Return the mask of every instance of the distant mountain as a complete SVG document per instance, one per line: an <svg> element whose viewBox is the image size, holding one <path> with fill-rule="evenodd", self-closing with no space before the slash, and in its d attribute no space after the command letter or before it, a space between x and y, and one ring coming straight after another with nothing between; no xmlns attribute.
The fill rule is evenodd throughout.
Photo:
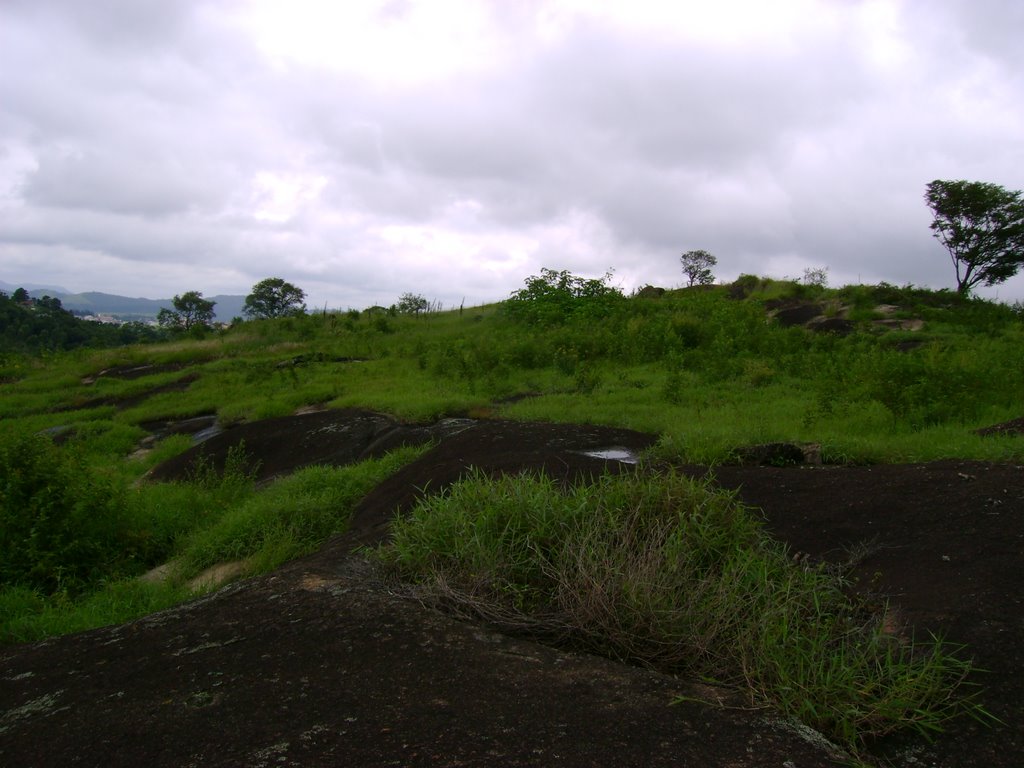
<svg viewBox="0 0 1024 768"><path fill-rule="evenodd" d="M47 294L60 300L64 309L74 312L101 315L108 315L124 320L138 320L143 321L155 319L161 308L173 309L172 299L132 298L98 292L89 292L76 294L48 289L31 289L25 286L31 296L39 298ZM205 298L214 302L215 321L228 322L234 317L241 316L245 300L245 296L229 295L219 295ZM10 292L7 288L0 289Z"/></svg>
<svg viewBox="0 0 1024 768"><path fill-rule="evenodd" d="M41 291L47 295L53 296L59 293L70 293L67 289L61 287L43 284L28 283L24 284L11 284L4 281L0 280L0 290L9 295L19 288L23 288L30 293L34 291Z"/></svg>

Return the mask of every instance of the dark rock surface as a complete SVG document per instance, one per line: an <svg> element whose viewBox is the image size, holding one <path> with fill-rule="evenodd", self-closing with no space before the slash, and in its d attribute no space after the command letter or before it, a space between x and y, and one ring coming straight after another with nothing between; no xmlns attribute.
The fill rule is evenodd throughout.
<svg viewBox="0 0 1024 768"><path fill-rule="evenodd" d="M768 710L750 710L735 693L590 656L559 651L445 616L391 592L376 580L356 548L383 540L390 520L423 493L452 481L472 466L488 473L542 469L566 480L627 465L589 455L596 449L641 450L653 436L589 426L495 422L462 423L445 427L437 446L370 493L355 511L351 528L309 557L288 564L272 574L235 583L210 596L129 624L0 650L0 766L317 766L454 765L795 766L841 766L840 756L805 731L783 723ZM962 718L932 742L902 736L873 746L899 766L1008 766L1024 765L1024 611L1018 585L1024 564L1024 469L1016 465L950 461L931 464L865 467L718 467L716 481L763 511L767 527L804 557L844 560L849 548L871 543L857 573L890 596L907 628L941 633L976 657L982 703L1004 724L989 727ZM215 460L232 445L225 436L245 437L247 447L266 446L267 478L308 462L348 461L379 449L405 427L375 413L336 413L262 422L246 431L231 430L204 444ZM706 474L704 467L682 467L687 473Z"/></svg>

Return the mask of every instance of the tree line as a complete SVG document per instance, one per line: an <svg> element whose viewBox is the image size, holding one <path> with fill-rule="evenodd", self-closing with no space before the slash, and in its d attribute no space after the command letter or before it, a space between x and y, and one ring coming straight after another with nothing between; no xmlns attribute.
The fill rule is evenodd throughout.
<svg viewBox="0 0 1024 768"><path fill-rule="evenodd" d="M306 310L305 291L277 276L259 281L254 285L245 300L243 314L252 319L269 319L303 314ZM158 313L157 320L159 326L174 330L187 331L206 329L212 325L216 302L204 299L200 291L189 291L183 294L174 296L172 300L173 309L164 308Z"/></svg>
<svg viewBox="0 0 1024 768"><path fill-rule="evenodd" d="M165 333L139 322L114 325L81 320L64 308L58 298L47 296L32 298L22 287L9 295L0 291L0 351L32 354L85 347L107 347L163 340Z"/></svg>
<svg viewBox="0 0 1024 768"><path fill-rule="evenodd" d="M47 296L35 299L23 288L19 288L10 295L0 291L0 352L33 354L43 351L67 350L85 346L96 347L158 342L183 333L201 336L213 327L216 301L205 299L200 291L188 291L173 297L170 308L162 308L157 315L157 328L139 321L115 325L83 320L63 308L58 298ZM306 291L278 277L271 277L257 282L245 299L243 313L247 319L256 320L298 316L306 313ZM404 314L416 316L441 309L439 305L418 294L406 293L384 311L392 315Z"/></svg>

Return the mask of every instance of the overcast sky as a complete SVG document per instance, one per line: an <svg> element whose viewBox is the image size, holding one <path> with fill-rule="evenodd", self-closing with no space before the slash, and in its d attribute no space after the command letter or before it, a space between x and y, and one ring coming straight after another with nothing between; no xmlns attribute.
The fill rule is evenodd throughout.
<svg viewBox="0 0 1024 768"><path fill-rule="evenodd" d="M822 1L549 0L323 0L1 0L0 5L0 280L157 298L197 289L205 295L244 294L261 278L279 276L305 289L311 305L339 308L389 304L408 291L455 306L503 299L543 266L595 277L614 267L614 282L627 291L645 284L681 285L680 252L700 248L715 254L720 282L745 273L798 279L806 268L828 267L830 285L861 282L954 287L953 265L930 231L924 188L933 179L965 179L1024 189L1024 3L1019 0ZM1024 299L1024 275L981 294L1006 300Z"/></svg>

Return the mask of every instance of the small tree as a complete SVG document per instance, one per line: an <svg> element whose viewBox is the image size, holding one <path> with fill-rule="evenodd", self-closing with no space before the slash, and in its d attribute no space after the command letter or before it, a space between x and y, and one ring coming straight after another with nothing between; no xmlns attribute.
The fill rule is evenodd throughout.
<svg viewBox="0 0 1024 768"><path fill-rule="evenodd" d="M213 321L215 302L203 299L201 292L190 291L180 295L176 295L172 300L173 310L163 308L158 312L157 320L160 326L188 331L196 327L208 327Z"/></svg>
<svg viewBox="0 0 1024 768"><path fill-rule="evenodd" d="M406 293L401 296L397 305L398 313L417 315L429 309L429 301L423 296L410 293Z"/></svg>
<svg viewBox="0 0 1024 768"><path fill-rule="evenodd" d="M927 185L925 199L935 216L930 226L934 235L948 250L955 267L958 293L965 296L979 283L989 286L1003 282L1017 273L1024 264L1024 202L1021 191L1009 191L998 185L980 182L934 180Z"/></svg>
<svg viewBox="0 0 1024 768"><path fill-rule="evenodd" d="M695 285L711 285L714 281L714 276L711 269L718 263L716 257L704 250L692 250L682 254L681 259L682 269L688 280L687 287L691 287Z"/></svg>
<svg viewBox="0 0 1024 768"><path fill-rule="evenodd" d="M803 284L805 285L823 288L827 287L828 283L828 267L818 267L816 268L805 268L803 275Z"/></svg>
<svg viewBox="0 0 1024 768"><path fill-rule="evenodd" d="M306 310L304 291L280 278L267 278L254 285L250 294L246 297L243 311L246 316L258 318L273 318L291 315L303 314Z"/></svg>

